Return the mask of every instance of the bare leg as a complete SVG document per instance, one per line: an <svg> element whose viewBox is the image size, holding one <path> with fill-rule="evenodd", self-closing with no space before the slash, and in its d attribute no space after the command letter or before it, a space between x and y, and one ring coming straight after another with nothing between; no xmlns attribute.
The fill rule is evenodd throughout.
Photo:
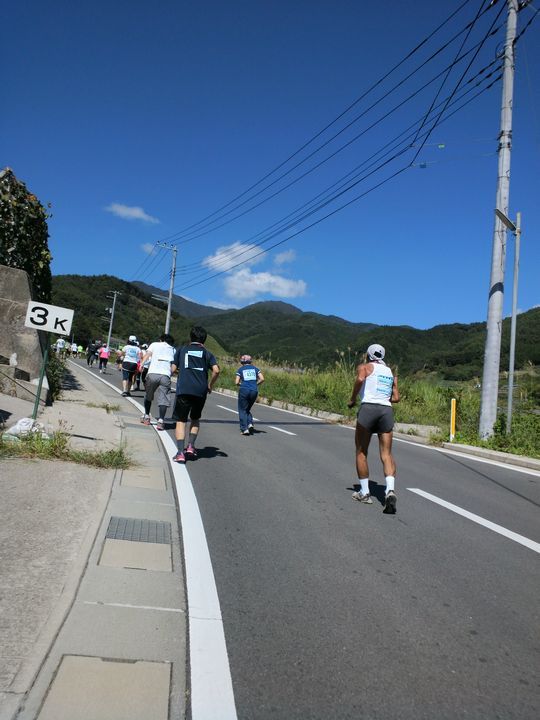
<svg viewBox="0 0 540 720"><path fill-rule="evenodd" d="M395 477L396 473L396 465L392 453L392 444L393 434L392 431L385 433L378 433L379 443L379 450L385 476L391 476Z"/></svg>
<svg viewBox="0 0 540 720"><path fill-rule="evenodd" d="M355 435L356 457L356 467L357 473L359 480L369 478L369 471L367 459L368 449L370 442L372 433L357 422Z"/></svg>

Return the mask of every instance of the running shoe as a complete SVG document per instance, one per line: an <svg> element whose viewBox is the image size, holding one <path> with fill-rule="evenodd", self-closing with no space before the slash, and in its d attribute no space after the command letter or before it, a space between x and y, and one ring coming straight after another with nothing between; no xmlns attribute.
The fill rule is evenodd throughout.
<svg viewBox="0 0 540 720"><path fill-rule="evenodd" d="M396 512L397 498L394 491L389 491L386 496L384 508L382 513L391 514L395 514Z"/></svg>
<svg viewBox="0 0 540 720"><path fill-rule="evenodd" d="M172 459L173 461L181 464L185 464L186 460L185 456L183 452L178 452Z"/></svg>
<svg viewBox="0 0 540 720"><path fill-rule="evenodd" d="M360 492L354 492L352 495L352 499L353 499L365 504L372 504L373 502L371 498L370 494L364 494L364 495Z"/></svg>
<svg viewBox="0 0 540 720"><path fill-rule="evenodd" d="M247 429L243 431L242 430L242 435L247 436L249 436L251 434L249 430Z"/></svg>
<svg viewBox="0 0 540 720"><path fill-rule="evenodd" d="M196 448L191 444L189 444L185 451L186 460L187 459L193 460L197 459L197 455L198 455Z"/></svg>
<svg viewBox="0 0 540 720"><path fill-rule="evenodd" d="M140 422L145 425L150 425L151 423L151 417L145 414L141 417Z"/></svg>
<svg viewBox="0 0 540 720"><path fill-rule="evenodd" d="M165 430L164 421L163 419L158 419L156 426L157 431L161 431Z"/></svg>
<svg viewBox="0 0 540 720"><path fill-rule="evenodd" d="M126 397L129 396L129 393L125 391L123 392L122 393L122 397Z"/></svg>
<svg viewBox="0 0 540 720"><path fill-rule="evenodd" d="M248 425L248 430L250 434L254 434L255 430L253 424L249 424L251 425Z"/></svg>

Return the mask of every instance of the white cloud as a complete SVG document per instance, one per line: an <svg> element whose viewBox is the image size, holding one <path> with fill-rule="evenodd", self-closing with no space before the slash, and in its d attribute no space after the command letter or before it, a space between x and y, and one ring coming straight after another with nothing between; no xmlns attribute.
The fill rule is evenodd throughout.
<svg viewBox="0 0 540 720"><path fill-rule="evenodd" d="M243 268L227 277L224 282L226 295L236 300L244 300L253 298L261 294L269 294L279 298L291 298L302 296L306 293L307 285L303 280L293 280L266 272L253 273L249 268Z"/></svg>
<svg viewBox="0 0 540 720"><path fill-rule="evenodd" d="M149 254L147 255L155 254L155 252L156 248L154 244L150 243L145 243L140 246L144 253Z"/></svg>
<svg viewBox="0 0 540 720"><path fill-rule="evenodd" d="M129 206L117 203L112 203L104 209L105 210L123 219L130 220L141 220L148 223L155 224L159 224L160 221L156 218L146 213L143 208L136 206Z"/></svg>
<svg viewBox="0 0 540 720"><path fill-rule="evenodd" d="M205 258L202 264L212 270L221 271L230 271L237 263L252 265L262 261L265 253L262 253L260 248L254 245L236 242L230 245L221 247L212 255ZM261 253L258 257L253 257L259 253Z"/></svg>
<svg viewBox="0 0 540 720"><path fill-rule="evenodd" d="M296 258L296 252L292 249L277 254L274 259L274 263L279 266L288 263L293 262Z"/></svg>

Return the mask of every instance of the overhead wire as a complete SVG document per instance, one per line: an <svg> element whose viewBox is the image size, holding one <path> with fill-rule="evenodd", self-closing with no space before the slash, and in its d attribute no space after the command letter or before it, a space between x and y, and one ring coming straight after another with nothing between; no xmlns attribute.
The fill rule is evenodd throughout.
<svg viewBox="0 0 540 720"><path fill-rule="evenodd" d="M381 187L388 182L407 170L411 169L410 163L408 163L375 185L318 219L288 236L280 240L269 247L262 250L256 255L250 256L250 261L259 255L263 254L275 248L296 237L324 221L375 190ZM216 272L209 276L181 286L178 291L185 290L197 286L226 273L244 264L246 261L237 263L237 264L224 270ZM441 124L457 112L495 85L503 75L499 75L496 79L454 111L438 122ZM396 159L397 155L394 155L390 160ZM345 190L339 194L341 195L349 190ZM354 184L356 185L363 180L359 180ZM330 200L324 204L329 204Z"/></svg>
<svg viewBox="0 0 540 720"><path fill-rule="evenodd" d="M409 141L414 135L414 130L408 135L404 135L416 126L423 118L419 118L404 130L343 176L308 201L258 233L247 238L244 242L249 243L282 223L289 221L289 223L281 227L277 232L281 233L304 218L297 214L305 208L316 203L320 198L329 193L337 186L343 187L346 183L357 178L360 173L358 171L379 155L385 150L388 151L381 157L384 157L397 149L402 143L407 143L407 147L412 147ZM499 62L494 60L466 82L470 85L477 77L482 76L482 80L462 93L461 97L455 100L456 103L463 97L474 90L478 85L491 77L493 73L486 74L485 70ZM178 274L188 274L201 271L204 262L199 261L189 266L184 266ZM228 264L230 260L250 252L252 245L246 249L226 256L220 264ZM258 246L268 240L266 239L254 245ZM392 145L396 146L387 150ZM270 238L276 236L271 234Z"/></svg>
<svg viewBox="0 0 540 720"><path fill-rule="evenodd" d="M185 234L190 234L189 231L204 223L243 197L288 163L337 122L348 112L380 85L394 72L417 52L456 15L467 5L469 0L466 0L454 11L425 38L419 43L403 58L390 69L387 73L374 83L335 118L287 158L260 179L227 203L200 220L168 236L164 240L178 239ZM470 22L456 34L396 86L397 88L423 67L459 37L469 27ZM386 97L387 93L377 103ZM486 8L486 13L491 8ZM388 92L394 92L395 88ZM327 142L331 142L334 137Z"/></svg>

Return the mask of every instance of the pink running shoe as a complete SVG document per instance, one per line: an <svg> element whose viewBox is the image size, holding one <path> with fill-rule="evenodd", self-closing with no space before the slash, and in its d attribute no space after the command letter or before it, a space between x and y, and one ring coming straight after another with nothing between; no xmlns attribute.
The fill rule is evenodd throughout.
<svg viewBox="0 0 540 720"><path fill-rule="evenodd" d="M181 464L185 464L186 460L184 453L180 452L178 452L172 459L173 461Z"/></svg>
<svg viewBox="0 0 540 720"><path fill-rule="evenodd" d="M198 454L196 449L193 445L189 444L185 451L186 460L187 459L193 460L197 459Z"/></svg>

